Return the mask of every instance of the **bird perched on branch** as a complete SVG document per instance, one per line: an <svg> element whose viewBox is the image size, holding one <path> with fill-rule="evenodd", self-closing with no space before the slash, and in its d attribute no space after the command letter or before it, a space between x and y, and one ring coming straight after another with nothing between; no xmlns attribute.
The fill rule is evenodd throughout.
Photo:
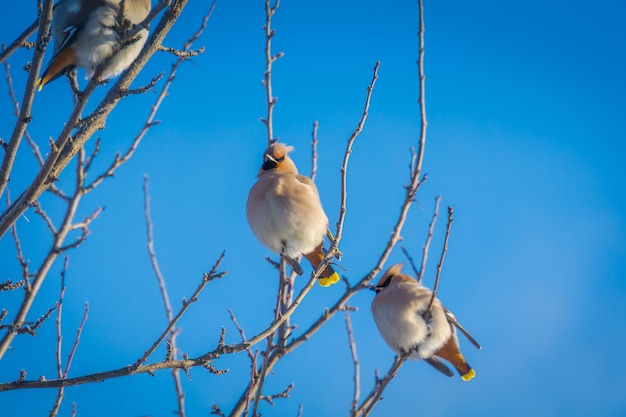
<svg viewBox="0 0 626 417"><path fill-rule="evenodd" d="M377 292L371 307L374 319L382 337L395 353L399 355L413 351L409 358L416 359L421 358L441 372L451 377L453 373L439 358L444 359L453 365L464 381L469 381L475 376L475 372L466 361L460 351L456 330L457 327L478 349L482 348L457 321L455 317L435 297L431 306L432 292L410 276L402 273L402 264L396 264L388 269L373 289Z"/></svg>
<svg viewBox="0 0 626 417"><path fill-rule="evenodd" d="M253 232L260 242L273 251L281 255L300 276L303 272L301 266L295 258L302 255L311 263L314 268L318 268L324 257L322 250L323 241L328 229L328 219L322 207L318 191L313 181L308 177L299 174L295 164L287 154L295 148L281 143L273 143L264 151L262 167L259 172L257 181L250 190L246 206L248 222ZM339 276L329 264L321 273L319 283L323 286L329 286L339 281Z"/></svg>
<svg viewBox="0 0 626 417"><path fill-rule="evenodd" d="M148 29L142 28L132 39L124 40L120 38L125 28L141 23L149 14L151 7L150 0L126 0L122 6L120 0L61 0L55 5L51 24L54 43L54 55L45 71L37 82L40 91L46 84L64 74L67 69L82 68L86 69L85 78L90 79L99 65L109 58L100 78L104 80L117 76L131 65L141 50L148 36ZM120 9L123 9L123 15L119 17Z"/></svg>

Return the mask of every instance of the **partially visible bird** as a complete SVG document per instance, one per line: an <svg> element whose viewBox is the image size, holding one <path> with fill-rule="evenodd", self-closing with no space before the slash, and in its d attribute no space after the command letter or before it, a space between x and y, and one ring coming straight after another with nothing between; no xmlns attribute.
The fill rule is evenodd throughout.
<svg viewBox="0 0 626 417"><path fill-rule="evenodd" d="M454 376L450 370L439 358L444 359L453 365L464 381L469 381L475 376L475 372L466 361L460 351L456 330L458 327L478 349L482 348L460 325L452 314L435 297L429 314L427 313L433 293L410 276L402 273L403 264L396 264L388 269L373 289L377 293L371 305L373 316L382 337L395 353L399 355L413 351L409 358L416 359L421 358L441 372L449 376Z"/></svg>
<svg viewBox="0 0 626 417"><path fill-rule="evenodd" d="M287 154L295 148L281 143L273 143L264 152L263 163L258 175L258 179L249 192L246 208L248 222L253 232L262 244L284 257L296 273L302 275L303 271L296 258L302 254L317 269L324 257L322 250L323 241L328 229L328 219L322 207L318 191L313 181L308 177L299 174L295 164ZM321 273L319 283L323 286L329 286L339 281L339 276L329 264Z"/></svg>
<svg viewBox="0 0 626 417"><path fill-rule="evenodd" d="M138 55L146 41L148 34L148 29L141 29L134 38L123 45L118 32L120 6L121 0L60 0L54 7L52 23L52 35L54 42L54 54L47 68L37 82L40 91L46 84L64 74L67 69L72 69L76 67L85 69L85 78L90 79L99 65L111 56L100 78L105 80L116 76L128 68ZM134 25L141 23L149 14L151 7L150 0L126 0L123 8L124 18Z"/></svg>

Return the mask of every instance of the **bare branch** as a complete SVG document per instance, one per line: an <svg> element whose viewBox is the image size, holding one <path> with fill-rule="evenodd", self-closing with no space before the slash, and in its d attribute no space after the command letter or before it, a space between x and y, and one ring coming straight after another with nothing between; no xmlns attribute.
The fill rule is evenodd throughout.
<svg viewBox="0 0 626 417"><path fill-rule="evenodd" d="M177 49L169 47L162 46L158 49L161 51L170 53L175 56L179 58L183 58L188 59L199 55L205 52L205 48L203 47L199 48L198 50L194 50L184 51Z"/></svg>
<svg viewBox="0 0 626 417"><path fill-rule="evenodd" d="M56 303L54 306L48 309L48 311L41 316L34 322L24 322L19 325L12 324L8 325L0 325L0 329L6 329L9 333L16 334L29 334L32 336L36 336L36 330L42 325L44 321L48 319L55 310L56 310L58 306Z"/></svg>
<svg viewBox="0 0 626 417"><path fill-rule="evenodd" d="M222 272L218 273L217 270L225 256L225 252L222 252L210 272L203 275L203 279L194 292L189 300L184 302L178 313L173 318L154 344L147 350L144 353L131 367L138 370L141 366L156 349L174 327L178 321L191 305L198 300L198 296L204 289L208 283L215 279L222 278L227 272Z"/></svg>
<svg viewBox="0 0 626 417"><path fill-rule="evenodd" d="M30 286L29 277L30 279L29 266L29 261L26 260L23 254L21 246L21 242L18 236L16 225L12 225L11 232L12 236L15 243L17 255L17 259L20 265L22 272L23 283L26 283L27 290Z"/></svg>
<svg viewBox="0 0 626 417"><path fill-rule="evenodd" d="M162 103L169 93L169 89L175 79L177 70L181 64L191 57L185 56L181 56L172 66L168 77L155 102L152 106L151 110L142 129L135 137L131 145L122 157L118 153L108 169L97 177L93 182L86 187L85 191L89 192L99 185L103 180L114 175L115 170L128 161L133 155L142 140L150 128L159 123L155 120L156 114ZM184 44L184 51L187 51L200 36L206 27L209 19L215 7L216 0L214 1L209 11L205 16L200 27ZM162 77L160 75L149 83L150 89Z"/></svg>
<svg viewBox="0 0 626 417"><path fill-rule="evenodd" d="M317 159L318 161L317 150L318 139L317 137L318 125L318 121L314 121L312 135L312 141L311 145L312 151L312 163L311 178L314 182L316 176L317 168Z"/></svg>
<svg viewBox="0 0 626 417"><path fill-rule="evenodd" d="M355 340L354 340L349 311L345 311L345 316L346 326L351 354L354 366L354 393L352 402L351 407L351 415L356 417L357 413L357 409L360 393L360 364L358 359Z"/></svg>
<svg viewBox="0 0 626 417"><path fill-rule="evenodd" d="M3 62L17 50L21 47L30 47L30 43L26 41L32 34L36 31L39 24L39 19L36 19L33 23L24 30L9 46L5 48L3 43L2 51L0 54L0 63Z"/></svg>
<svg viewBox="0 0 626 417"><path fill-rule="evenodd" d="M153 270L157 279L162 297L168 323L173 322L173 315L169 297L164 278L160 269L154 249L153 228L153 224L151 219L150 210L149 177L145 174L143 187L144 193L144 206L147 229L147 247ZM173 368L172 372L176 393L178 405L178 413L179 417L186 417L184 404L185 396L180 379L179 369ZM177 359L177 353L176 339L177 331L175 327L172 327L168 337L168 351L167 360L172 360ZM189 375L187 369L184 371Z"/></svg>
<svg viewBox="0 0 626 417"><path fill-rule="evenodd" d="M380 60L375 65L373 72L372 80L367 89L367 93L361 117L356 128L348 140L341 169L341 185L340 210L337 221L335 238L331 245L327 254L325 260L322 264L324 268L328 265L329 261L337 250L339 242L342 237L343 226L347 210L346 208L347 202L347 171L349 159L352 152L352 147L356 139L363 129L365 122L367 118L372 94L378 75L378 70L380 66Z"/></svg>
<svg viewBox="0 0 626 417"><path fill-rule="evenodd" d="M52 233L53 235L57 233L58 232L55 226L54 225L52 220L43 209L40 204L39 201L35 201L33 205L35 209L36 214L38 214L45 222L48 228Z"/></svg>
<svg viewBox="0 0 626 417"><path fill-rule="evenodd" d="M6 281L1 283L0 284L0 292L2 291L13 290L21 287L24 285L25 281L21 280L15 283L15 285L10 279ZM3 310L3 312L1 316L0 315L0 320L6 316L6 310Z"/></svg>
<svg viewBox="0 0 626 417"><path fill-rule="evenodd" d="M242 342L246 343L247 341L243 328L241 327L236 319L232 309L228 308L228 310L231 320L239 332L241 336ZM249 346L246 350L251 361L254 362L255 360L255 356L252 352L251 348Z"/></svg>
<svg viewBox="0 0 626 417"><path fill-rule="evenodd" d="M446 232L442 251L440 260L437 266L437 272L435 280L429 305L424 315L424 319L426 322L430 318L432 306L436 297L438 290L438 286L441 272L443 264L448 247L448 242L450 234L452 224L453 220L453 207L449 205L448 210L448 219Z"/></svg>
<svg viewBox="0 0 626 417"><path fill-rule="evenodd" d="M53 0L44 0L43 7L38 23L38 28L37 47L34 51L29 73L27 84L22 102L22 106L19 117L7 146L0 169L0 195L1 197L8 183L9 177L12 170L16 155L27 124L32 120L30 113L35 94L36 80L42 65L44 53L48 42L48 34L52 18ZM0 231L0 237L9 228L9 224Z"/></svg>
<svg viewBox="0 0 626 417"><path fill-rule="evenodd" d="M369 414L377 403L382 397L383 392L389 383L397 374L397 373L408 357L411 355L411 351L400 356L396 356L390 369L382 379L376 378L376 382L375 386L368 396L363 401L357 411L357 415L365 417Z"/></svg>
<svg viewBox="0 0 626 417"><path fill-rule="evenodd" d="M213 404L211 408L212 410L210 414L211 415L216 415L220 417L226 417L226 416L221 410L217 404Z"/></svg>
<svg viewBox="0 0 626 417"><path fill-rule="evenodd" d="M273 7L271 4L271 0L265 0L266 22L264 26L265 34L265 48L266 68L264 74L263 84L266 91L266 98L267 110L266 117L259 120L265 125L267 133L267 144L269 145L275 141L273 130L273 109L279 98L273 96L271 74L273 62L285 55L282 52L272 56L271 47L271 40L275 34L275 30L271 28L271 20L274 14L280 6L280 0L276 0Z"/></svg>
<svg viewBox="0 0 626 417"><path fill-rule="evenodd" d="M59 379L63 379L67 377L75 354L79 344L81 335L87 320L89 308L88 307L88 303L85 304L85 309L81 323L78 327L74 342L67 359L66 365L64 371L62 368L62 360L61 356L62 344L62 333L61 328L63 299L66 289L65 282L65 278L68 266L68 258L66 255L63 269L61 273L61 288L58 302L57 317L56 321L57 341L56 357L57 365L57 375ZM53 407L50 413L50 417L53 417L57 415L62 401L64 397L64 387L60 387Z"/></svg>
<svg viewBox="0 0 626 417"><path fill-rule="evenodd" d="M284 391L268 396L261 396L261 400L263 400L267 401L270 405L274 405L274 399L287 398L289 398L289 394L295 386L295 384L291 383Z"/></svg>
<svg viewBox="0 0 626 417"><path fill-rule="evenodd" d="M58 177L78 151L95 132L104 127L104 122L112 110L124 96L125 91L141 69L158 49L167 34L187 3L187 0L173 0L157 26L148 39L146 44L137 58L131 65L113 84L95 110L80 123L82 113L92 93L99 84L98 80L103 66L98 69L82 93L78 98L72 112L55 142L55 147L48 154L46 161L32 182L18 198L0 217L0 236L2 236L17 219L49 186L51 180ZM5 174L8 179L8 168L11 164L3 163L3 167L0 171L0 190L4 188L2 181ZM151 13L155 11L164 2L160 2ZM45 4L52 4L51 0L45 0ZM76 133L71 135L77 125ZM15 145L9 142L9 148ZM22 112L28 107L24 105Z"/></svg>

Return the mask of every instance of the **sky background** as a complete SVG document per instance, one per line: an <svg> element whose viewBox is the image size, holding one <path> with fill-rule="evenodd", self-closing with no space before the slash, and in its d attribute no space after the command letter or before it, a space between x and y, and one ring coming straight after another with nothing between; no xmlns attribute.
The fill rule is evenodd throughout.
<svg viewBox="0 0 626 417"><path fill-rule="evenodd" d="M445 230L445 206L454 205L455 218L439 289L440 298L484 347L480 352L461 336L461 350L478 375L470 382L447 378L420 361L405 364L372 415L491 416L626 415L626 363L622 359L626 335L626 207L625 48L624 3L616 1L425 1L426 49L425 63L428 129L424 172L429 174L405 225L402 244L419 260L436 196L443 199L424 284L432 286ZM226 310L230 307L249 337L264 329L271 320L277 277L264 258L269 253L248 230L244 205L260 164L267 137L258 117L264 116L264 1L220 1L198 46L206 45L206 53L183 65L158 115L161 124L151 129L132 160L83 200L78 219L104 205L87 241L70 255L64 311L64 353L68 353L86 301L90 314L69 376L76 376L122 367L135 361L157 338L167 321L147 252L142 187L144 175L149 175L156 250L174 307L190 295L224 249L227 278L211 283L180 323L179 349L194 357L214 348L224 325L228 344L241 340ZM274 66L274 134L297 149L292 156L302 173L310 174L312 122L319 121L318 189L332 226L339 214L340 168L347 140L357 124L376 60L382 61L366 125L354 146L349 165L347 215L341 247L346 278L354 284L376 264L397 218L409 172L410 150L419 140L416 1L283 1L274 19L274 52L286 53ZM347 416L352 398L353 370L343 314L337 315L307 343L277 365L265 384L265 393L278 392L295 383L289 399L260 407L263 415L296 416L301 403L304 416ZM177 408L169 371L68 388L60 414L70 416L72 401L77 403L78 416L168 416ZM192 382L183 377L188 416L208 415L214 402L228 413L246 385L250 367L246 353L219 358L213 365L231 372L218 377L198 368L191 370ZM14 381L23 367L30 379L55 377L55 324L49 319L34 337L18 336L0 365L0 381ZM351 315L361 368L361 395L373 387L375 369L385 373L395 357L379 336L369 309L374 294L364 290L348 303L359 309ZM125 99L109 117L92 177L107 167L116 152L125 150L143 124L156 93ZM57 137L72 108L72 96L66 81L60 78L36 95L29 132L44 150L50 136ZM23 391L0 393L2 416L48 415L57 391ZM17 224L25 254L34 270L47 251L51 236L32 209ZM342 284L325 289L316 285L293 319L303 330L342 294ZM35 18L35 2L13 2L0 18L0 39L8 45ZM210 2L192 0L164 44L177 48L196 30ZM36 161L23 143L9 189L16 197L35 175ZM28 318L36 319L58 299L60 261L53 268ZM21 276L10 234L0 239L0 281ZM15 123L5 81L0 83L0 136L7 141ZM21 68L33 55L23 50L9 59L16 92L20 98L27 78ZM133 85L138 87L174 62L174 57L160 52L144 69ZM0 304L12 319L22 294L0 294ZM59 222L62 206L48 194L40 201ZM407 261L398 245L386 266ZM62 175L60 186L69 186L73 175L71 168ZM90 105L92 110L106 89L102 87ZM160 349L150 361L163 359Z"/></svg>

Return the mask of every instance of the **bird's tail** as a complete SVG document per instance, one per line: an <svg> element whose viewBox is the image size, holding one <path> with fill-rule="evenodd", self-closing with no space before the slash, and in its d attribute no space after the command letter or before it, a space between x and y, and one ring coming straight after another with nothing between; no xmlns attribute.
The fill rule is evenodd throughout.
<svg viewBox="0 0 626 417"><path fill-rule="evenodd" d="M453 334L443 347L433 354L442 358L451 363L458 372L464 381L470 381L475 375L475 371L470 366L462 355L459 349L457 339Z"/></svg>
<svg viewBox="0 0 626 417"><path fill-rule="evenodd" d="M339 276L329 264L322 272L318 280L321 286L327 287L338 282L340 280ZM306 259L310 262L312 266L316 269L318 268L324 258L322 251L322 247L321 243L313 252L304 255Z"/></svg>
<svg viewBox="0 0 626 417"><path fill-rule="evenodd" d="M67 47L63 49L56 55L52 59L48 67L36 83L39 91L43 88L43 86L62 75L66 69L75 66L76 62L76 54L72 48Z"/></svg>

